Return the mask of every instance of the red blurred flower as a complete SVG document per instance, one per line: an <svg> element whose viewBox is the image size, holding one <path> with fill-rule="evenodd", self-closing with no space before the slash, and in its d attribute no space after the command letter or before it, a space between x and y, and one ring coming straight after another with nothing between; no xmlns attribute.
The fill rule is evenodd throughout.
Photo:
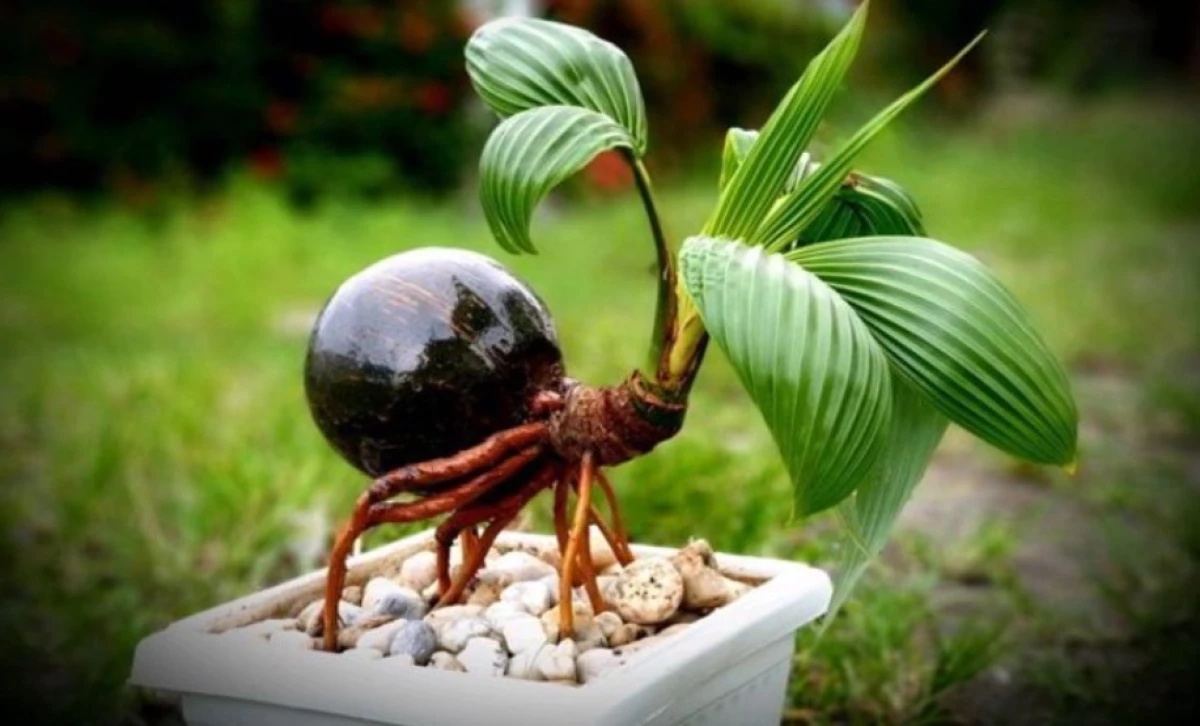
<svg viewBox="0 0 1200 726"><path fill-rule="evenodd" d="M612 150L608 150L600 153L586 168L584 174L588 182L594 187L602 191L610 193L624 191L632 185L633 179L631 171L619 152Z"/></svg>

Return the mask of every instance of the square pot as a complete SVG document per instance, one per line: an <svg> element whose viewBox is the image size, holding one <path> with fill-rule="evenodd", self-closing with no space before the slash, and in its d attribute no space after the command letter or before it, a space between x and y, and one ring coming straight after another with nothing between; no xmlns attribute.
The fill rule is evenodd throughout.
<svg viewBox="0 0 1200 726"><path fill-rule="evenodd" d="M325 572L320 570L184 619L144 639L137 648L130 681L134 685L180 695L186 721L192 726L244 725L363 726L370 724L419 726L604 724L614 726L638 724L778 724L782 714L796 630L827 611L832 587L826 572L794 562L717 553L717 563L725 574L759 583L744 596L702 618L682 632L630 655L626 663L606 676L578 687L401 665L388 660L349 659L325 652L275 648L241 637L219 637L219 633L266 618L282 616L323 595ZM432 529L350 559L347 584L362 584L378 572L394 571L405 558L429 546ZM556 546L553 536L503 532L496 545ZM673 549L634 545L636 556L673 555Z"/></svg>

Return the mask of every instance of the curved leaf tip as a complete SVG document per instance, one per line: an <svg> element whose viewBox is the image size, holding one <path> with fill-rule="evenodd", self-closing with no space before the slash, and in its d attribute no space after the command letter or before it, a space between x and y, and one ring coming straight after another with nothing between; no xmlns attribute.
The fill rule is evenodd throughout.
<svg viewBox="0 0 1200 726"><path fill-rule="evenodd" d="M600 152L615 148L632 148L633 141L625 129L607 116L583 108L564 106L545 106L524 111L506 119L495 129L485 145L480 162L480 194L486 219L498 243L510 253L536 253L530 236L530 225L535 208L551 189L586 166Z"/></svg>
<svg viewBox="0 0 1200 726"><path fill-rule="evenodd" d="M633 141L631 148L640 156L644 153L647 141L646 113L639 84L630 59L617 47L582 28L537 18L510 18L494 19L477 29L467 43L465 53L468 75L481 98L500 116L505 117L538 107L558 105L573 106L591 110L609 117L616 123L624 127Z"/></svg>

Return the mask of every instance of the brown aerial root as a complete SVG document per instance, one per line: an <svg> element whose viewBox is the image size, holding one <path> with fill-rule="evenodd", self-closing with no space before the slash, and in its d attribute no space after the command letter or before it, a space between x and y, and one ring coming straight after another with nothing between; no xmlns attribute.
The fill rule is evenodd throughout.
<svg viewBox="0 0 1200 726"><path fill-rule="evenodd" d="M346 579L346 560L355 542L365 531L384 523L405 523L449 515L435 530L438 606L458 602L473 581L497 537L531 499L546 488L554 491L554 529L560 555L559 631L565 637L574 632L573 588L581 585L595 613L607 608L598 585L589 532L592 525L600 532L622 567L635 559L613 487L601 467L614 465L645 453L677 431L682 422L685 405L656 397L637 373L620 386L597 389L568 382L561 394L542 390L532 398L531 414L545 419L496 433L479 445L447 457L401 467L374 480L358 500L353 513L336 537L326 578L322 624L325 650L337 649L338 605ZM463 563L451 573L450 550L456 540L462 541ZM607 503L608 521L591 501L594 488L600 489ZM419 497L410 501L388 501L404 493ZM573 512L568 511L571 490L577 494Z"/></svg>

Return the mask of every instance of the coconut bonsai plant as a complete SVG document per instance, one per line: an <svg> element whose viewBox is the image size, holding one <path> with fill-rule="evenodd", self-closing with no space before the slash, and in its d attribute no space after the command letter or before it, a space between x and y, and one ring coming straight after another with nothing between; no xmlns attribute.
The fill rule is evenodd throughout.
<svg viewBox="0 0 1200 726"><path fill-rule="evenodd" d="M305 387L318 427L347 460L374 478L335 541L325 586L324 646L337 649L338 609L352 543L378 524L446 517L435 531L440 605L458 600L500 530L538 493L553 490L555 532L561 555L559 626L572 629L571 587L582 583L597 609L603 609L585 536L590 525L601 529L622 564L633 557L605 469L649 452L681 429L691 388L711 337L728 358L772 433L793 484L792 509L801 517L839 506L849 542L834 607L879 550L950 420L1006 452L1034 462L1074 467L1077 417L1066 375L1011 294L976 258L927 237L913 198L893 182L852 170L853 159L872 137L951 68L962 54L879 113L824 160L805 152L858 48L868 11L865 1L828 47L815 57L760 131L728 130L716 202L703 228L679 244L663 231L644 158L648 145L646 114L631 62L618 48L579 28L535 19L503 19L481 26L466 47L467 68L478 95L502 118L486 143L480 163L482 207L495 240L509 254L535 253L530 221L540 199L603 151L617 150L630 165L647 215L659 271L654 331L647 358L620 384L596 387L567 378L549 313L534 293L492 259L458 250L422 249L389 257L340 286L318 318L308 352ZM449 547L461 539L464 563L452 578ZM592 502L595 488L608 500L607 517Z"/></svg>

